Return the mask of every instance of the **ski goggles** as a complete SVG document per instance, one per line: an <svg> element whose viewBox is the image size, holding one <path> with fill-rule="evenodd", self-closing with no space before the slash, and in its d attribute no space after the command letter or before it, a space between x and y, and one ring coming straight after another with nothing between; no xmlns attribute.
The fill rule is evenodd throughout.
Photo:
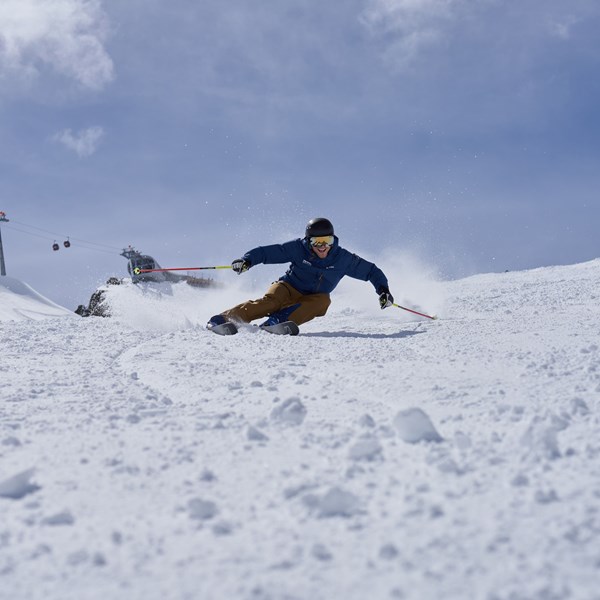
<svg viewBox="0 0 600 600"><path fill-rule="evenodd" d="M331 247L334 242L334 236L329 234L328 236L324 236L310 237L310 242L311 246L322 247Z"/></svg>

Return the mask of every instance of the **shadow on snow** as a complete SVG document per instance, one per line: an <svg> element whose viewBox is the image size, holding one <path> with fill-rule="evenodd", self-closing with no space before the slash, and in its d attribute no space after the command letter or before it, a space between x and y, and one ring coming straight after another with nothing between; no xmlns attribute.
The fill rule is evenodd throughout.
<svg viewBox="0 0 600 600"><path fill-rule="evenodd" d="M376 339L395 339L406 338L426 332L424 331L402 331L390 334L376 333L363 333L343 331L339 331L337 332L326 332L302 333L302 337L336 337Z"/></svg>

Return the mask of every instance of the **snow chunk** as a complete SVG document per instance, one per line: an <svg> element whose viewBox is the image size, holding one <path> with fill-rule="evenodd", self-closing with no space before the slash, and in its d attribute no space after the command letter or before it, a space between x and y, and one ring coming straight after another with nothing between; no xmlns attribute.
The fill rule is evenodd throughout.
<svg viewBox="0 0 600 600"><path fill-rule="evenodd" d="M203 500L199 498L193 498L188 503L188 509L190 518L200 520L209 520L218 514L218 510L217 506L214 502Z"/></svg>
<svg viewBox="0 0 600 600"><path fill-rule="evenodd" d="M316 510L319 518L342 517L349 517L357 513L359 509L359 499L353 494L337 487L333 487L321 497L312 496L306 497L304 502Z"/></svg>
<svg viewBox="0 0 600 600"><path fill-rule="evenodd" d="M233 525L226 521L221 521L214 524L212 528L213 534L217 536L223 536L230 535L233 530Z"/></svg>
<svg viewBox="0 0 600 600"><path fill-rule="evenodd" d="M386 560L391 560L395 558L400 554L397 548L394 544L389 543L384 545L380 548L379 557Z"/></svg>
<svg viewBox="0 0 600 600"><path fill-rule="evenodd" d="M536 416L532 421L521 440L522 445L528 448L535 457L543 459L554 460L561 457L557 436L559 429L555 423L549 425L540 418Z"/></svg>
<svg viewBox="0 0 600 600"><path fill-rule="evenodd" d="M462 475L464 471L456 462L455 460L450 457L445 457L438 465L438 469L443 473Z"/></svg>
<svg viewBox="0 0 600 600"><path fill-rule="evenodd" d="M399 412L394 419L394 425L403 441L414 444L422 441L431 442L441 442L443 439L436 430L427 414L419 408L412 408Z"/></svg>
<svg viewBox="0 0 600 600"><path fill-rule="evenodd" d="M590 412L589 408L586 402L582 399L577 397L572 399L570 403L571 414L576 415L587 416Z"/></svg>
<svg viewBox="0 0 600 600"><path fill-rule="evenodd" d="M472 446L472 442L469 436L460 431L457 431L454 436L454 443L456 447L460 450L466 450Z"/></svg>
<svg viewBox="0 0 600 600"><path fill-rule="evenodd" d="M43 525L57 526L64 525L74 525L75 520L71 512L66 510L53 515L47 517L42 520Z"/></svg>
<svg viewBox="0 0 600 600"><path fill-rule="evenodd" d="M32 468L17 474L1 482L0 483L0 497L4 497L17 500L40 489L40 487L29 482L36 470Z"/></svg>
<svg viewBox="0 0 600 600"><path fill-rule="evenodd" d="M359 422L359 426L367 428L371 428L375 427L376 424L373 418L368 414L364 414L360 419Z"/></svg>
<svg viewBox="0 0 600 600"><path fill-rule="evenodd" d="M19 439L13 436L9 436L9 437L4 438L1 443L6 446L10 446L17 447L22 445Z"/></svg>
<svg viewBox="0 0 600 600"><path fill-rule="evenodd" d="M539 490L535 492L534 498L537 503L543 504L547 504L555 502L559 500L557 493L552 489L548 490Z"/></svg>
<svg viewBox="0 0 600 600"><path fill-rule="evenodd" d="M257 428L253 426L249 426L246 433L247 439L251 441L266 441L270 438L266 435Z"/></svg>
<svg viewBox="0 0 600 600"><path fill-rule="evenodd" d="M276 406L272 411L270 416L272 420L291 425L301 425L308 411L298 397L290 397L282 403Z"/></svg>
<svg viewBox="0 0 600 600"><path fill-rule="evenodd" d="M521 487L528 486L529 484L529 479L525 474L521 473L518 473L511 481L511 485L517 487Z"/></svg>
<svg viewBox="0 0 600 600"><path fill-rule="evenodd" d="M317 543L312 546L311 552L312 556L318 560L323 561L328 561L334 558L332 554L326 546L320 543Z"/></svg>
<svg viewBox="0 0 600 600"><path fill-rule="evenodd" d="M67 558L67 563L72 566L77 566L85 563L89 561L90 557L89 553L86 550L82 549L69 554Z"/></svg>
<svg viewBox="0 0 600 600"><path fill-rule="evenodd" d="M209 469L205 468L200 475L200 479L201 481L210 482L215 481L217 478L215 474Z"/></svg>
<svg viewBox="0 0 600 600"><path fill-rule="evenodd" d="M381 454L382 448L378 440L374 437L362 438L350 448L349 455L350 459L359 461L360 460L373 461Z"/></svg>

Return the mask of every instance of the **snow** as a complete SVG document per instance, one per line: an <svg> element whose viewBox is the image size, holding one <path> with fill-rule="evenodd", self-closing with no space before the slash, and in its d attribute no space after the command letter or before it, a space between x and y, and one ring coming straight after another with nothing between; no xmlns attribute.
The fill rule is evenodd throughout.
<svg viewBox="0 0 600 600"><path fill-rule="evenodd" d="M12 277L2 276L0 280L0 321L34 320L38 321L46 318L62 316L73 316L72 311L60 306L38 293L26 283Z"/></svg>
<svg viewBox="0 0 600 600"><path fill-rule="evenodd" d="M182 599L186 598L297 599L365 598L527 600L600 598L600 259L583 264L477 276L422 286L417 302L441 317L433 322L391 308L380 312L375 294L362 281L335 292L329 315L302 326L299 337L283 337L242 329L237 336L219 337L203 329L209 316L243 298L241 289L197 290L179 283L166 293L125 284L110 289L113 318L35 318L57 308L15 290L15 279L0 289L0 599Z"/></svg>
<svg viewBox="0 0 600 600"><path fill-rule="evenodd" d="M420 408L409 408L398 413L394 420L394 424L398 432L400 438L407 443L415 443L423 441L430 442L438 442L443 440L433 425L429 417Z"/></svg>

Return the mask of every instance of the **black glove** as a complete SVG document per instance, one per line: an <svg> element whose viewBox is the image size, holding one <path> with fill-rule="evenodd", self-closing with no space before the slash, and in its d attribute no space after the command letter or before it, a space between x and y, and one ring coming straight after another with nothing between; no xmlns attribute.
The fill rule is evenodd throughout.
<svg viewBox="0 0 600 600"><path fill-rule="evenodd" d="M382 287L378 290L379 296L379 301L381 309L384 309L393 305L394 299L387 287Z"/></svg>
<svg viewBox="0 0 600 600"><path fill-rule="evenodd" d="M246 271L251 267L251 263L248 261L244 259L237 259L232 262L232 267L233 271L237 273L238 275Z"/></svg>

